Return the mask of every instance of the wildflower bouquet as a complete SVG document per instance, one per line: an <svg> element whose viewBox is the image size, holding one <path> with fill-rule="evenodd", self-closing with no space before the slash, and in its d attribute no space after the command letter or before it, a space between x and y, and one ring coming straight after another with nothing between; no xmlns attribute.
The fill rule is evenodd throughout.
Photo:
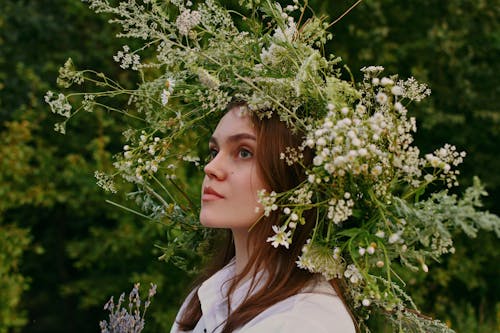
<svg viewBox="0 0 500 333"><path fill-rule="evenodd" d="M61 67L58 83L65 88L86 83L96 86L95 92L47 93L46 100L53 112L64 118L54 128L64 134L68 120L81 111L104 109L117 112L130 119L131 128L124 132L126 144L115 158L115 175L96 172L99 186L116 192L115 179L118 175L137 186L137 191L130 194L144 208L144 217L165 221L173 233L164 258L175 258L176 249L195 248L200 239L207 239L209 231L197 227L197 208L184 193L182 182L186 178L183 163L199 164L198 142L204 142L229 103L234 100L245 101L250 111L264 118L276 113L291 130L306 133L301 147L289 147L279 156L290 164L303 163L302 155L305 148L315 152L313 164L305 167L309 179L286 193L258 193L266 216L274 211L282 212L282 225L272 227L276 234L268 239L271 246L289 246L298 223L304 223L303 213L314 208L317 213L316 225L296 264L301 268L343 281L349 301L361 326L371 313L380 313L388 317L399 331L440 332L450 331L445 325L422 316L404 290L404 283L397 274L398 270L429 271L428 265L443 254L454 251L452 237L453 231L460 230L473 237L479 229L495 230L500 236L500 219L494 215L476 210L485 191L477 179L461 198L445 190L429 194L429 184L441 183L450 188L457 185L458 167L465 155L449 144L424 156L412 142L417 123L407 109L411 102L418 102L430 94L430 90L412 78L406 80L384 73L380 65L362 68L364 77L361 83L343 79L342 74L350 74L338 57L323 54L323 45L332 38L326 18L310 15L307 5L295 0L285 7L267 0L246 1L241 12L230 11L209 0L195 6L189 1L127 0L114 6L105 0L88 0L90 7L97 12L114 15L110 22L120 24L123 30L118 36L143 40L143 45L134 50L126 45L113 57L122 68L137 71L142 81L136 89L126 89L118 82L92 70L76 70L70 59ZM127 105L121 109L111 105L108 99L126 95ZM74 110L70 101L79 106Z"/></svg>

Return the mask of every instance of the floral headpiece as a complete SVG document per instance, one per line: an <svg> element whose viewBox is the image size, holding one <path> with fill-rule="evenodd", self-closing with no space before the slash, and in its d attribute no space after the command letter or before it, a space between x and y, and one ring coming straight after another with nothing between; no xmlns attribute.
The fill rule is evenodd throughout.
<svg viewBox="0 0 500 333"><path fill-rule="evenodd" d="M61 69L58 83L65 88L84 82L95 83L99 90L93 93L47 94L46 99L52 110L65 118L55 129L64 133L67 121L81 110L88 111L100 108L116 111L131 118L132 128L124 133L127 143L114 162L116 173L112 176L97 171L98 184L109 190L116 191L112 177L119 175L140 189L132 194L145 210L148 218L166 220L174 235L164 257L174 258L175 250L195 241L209 231L196 227L196 209L185 209L191 202L182 195L180 182L187 177L179 164L185 161L198 164L197 141L211 131L229 103L234 100L246 101L249 109L264 118L274 113L292 129L307 133L301 147L288 149L280 155L288 164L301 163L300 150L307 147L315 152L313 164L305 169L309 178L297 187L284 193L262 192L258 195L267 215L274 211L282 211L282 225L272 227L276 234L268 239L270 246L289 246L298 223L306 223L302 216L305 211L316 208L318 216L314 230L296 263L299 267L332 278L339 278L345 282L348 300L361 325L374 311L385 315L400 329L423 332L450 330L444 324L423 317L403 289L404 283L396 273L403 270L428 272L428 265L443 254L454 251L451 230L460 229L473 236L479 227L490 229L500 221L497 216L475 210L484 191L478 181L460 199L444 190L436 193L424 193L430 183L440 182L449 187L457 186L457 168L465 154L448 144L432 153L421 156L419 149L412 144L417 122L408 113L407 106L413 101L419 101L430 94L430 89L412 79L402 80L395 75L384 75L381 66L364 67L362 83L344 80L339 57L323 55L323 45L331 38L325 18L313 16L307 19L307 6L296 0L285 8L268 0L247 2L245 14L227 10L208 0L194 7L190 1L174 0L169 2L148 0L122 1L116 8L103 0L88 0L94 11L115 14L111 22L122 24L123 31L118 36L144 40L143 46L133 50L127 45L113 57L123 68L138 71L142 80L137 89L129 90L100 73L89 70L77 71L69 59ZM106 104L107 98L123 95L128 97L128 107L124 111ZM80 101L78 109L72 110L69 99Z"/></svg>

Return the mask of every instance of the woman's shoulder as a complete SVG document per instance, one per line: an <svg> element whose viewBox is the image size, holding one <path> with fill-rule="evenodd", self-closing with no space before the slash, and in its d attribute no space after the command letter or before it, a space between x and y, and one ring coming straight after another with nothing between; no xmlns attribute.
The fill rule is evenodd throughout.
<svg viewBox="0 0 500 333"><path fill-rule="evenodd" d="M279 302L267 309L244 326L239 332L243 333L270 332L286 332L288 333L309 331L314 332L354 333L356 330L351 317L343 302L337 295L329 282L323 279L319 279L310 284L299 293Z"/></svg>

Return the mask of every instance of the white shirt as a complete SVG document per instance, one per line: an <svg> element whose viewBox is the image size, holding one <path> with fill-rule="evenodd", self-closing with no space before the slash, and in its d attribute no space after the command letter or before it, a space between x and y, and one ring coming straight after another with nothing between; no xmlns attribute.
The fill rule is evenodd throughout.
<svg viewBox="0 0 500 333"><path fill-rule="evenodd" d="M355 333L355 328L352 320L344 305L329 282L323 278L319 278L311 283L299 293L289 297L271 306L241 327L234 331L238 333L301 333L305 332L316 333ZM228 281L234 277L235 273L234 260L225 267L204 282L198 290L198 296L201 304L202 316L194 329L189 333L220 333L227 317L227 290L229 285ZM246 297L252 281L248 280L235 290L231 299L231 308L234 309L240 305ZM177 316L176 321L178 320L191 296L191 293L182 306ZM170 333L182 333L175 322ZM253 288L250 294L256 289Z"/></svg>

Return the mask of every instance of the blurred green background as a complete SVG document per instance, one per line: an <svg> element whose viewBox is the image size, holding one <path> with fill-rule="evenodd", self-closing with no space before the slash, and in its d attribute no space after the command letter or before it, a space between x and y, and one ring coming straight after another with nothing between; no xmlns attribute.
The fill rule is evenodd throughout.
<svg viewBox="0 0 500 333"><path fill-rule="evenodd" d="M128 41L114 38L118 27L107 24L107 18L93 14L80 0L0 0L0 332L94 332L99 330L98 322L107 316L102 307L109 297L131 289L133 282L141 282L145 292L150 282L158 283L158 292L147 316L146 332L167 332L180 303L187 293L191 277L175 267L157 259L162 253L155 245L164 245L164 229L106 203L106 198L129 205L125 196L106 194L96 186L93 174L96 169L111 169L111 155L121 150L121 133L125 124L103 112L74 119L68 135L63 136L53 131L55 119L42 99L47 90L57 90L55 83L58 69L69 56L79 68L92 68L133 84L136 77L121 70L111 57ZM500 111L498 107L500 64L500 0L365 0L331 29L335 38L328 46L330 51L343 58L356 76L363 65L383 65L387 71L428 83L433 92L430 98L411 109L418 121L417 143L422 151L432 151L446 142L469 152L460 177L463 188L471 184L473 175L478 175L486 185L490 195L485 201L485 209L500 215ZM423 312L444 320L458 332L500 332L499 241L493 233L482 233L474 240L458 235L456 239L456 253L431 266L428 274L417 275L409 281L411 293ZM309 0L311 7L333 19L338 17L355 1L339 0ZM236 1L223 1L226 6L236 6Z"/></svg>

